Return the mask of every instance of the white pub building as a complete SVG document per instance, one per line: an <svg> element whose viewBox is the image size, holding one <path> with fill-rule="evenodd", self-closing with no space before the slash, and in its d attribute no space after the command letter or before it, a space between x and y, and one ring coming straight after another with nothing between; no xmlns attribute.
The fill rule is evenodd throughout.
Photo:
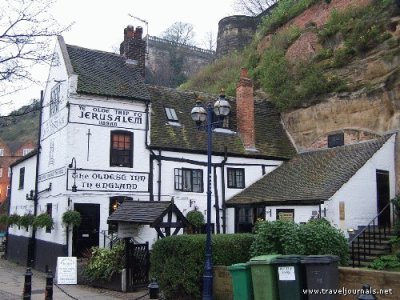
<svg viewBox="0 0 400 300"><path fill-rule="evenodd" d="M39 140L39 148L12 165L12 178L9 213L21 215L47 213L53 218L55 226L39 229L10 226L8 232L7 259L44 270L46 265L54 270L58 256L82 256L93 246L107 247L117 231L121 237L130 232L135 242L151 244L165 236L181 233L187 224L185 217L189 211L196 210L207 216L207 134L198 129L190 114L198 99L204 104L215 102L220 96L144 84L146 44L142 37L142 28L129 26L124 31L124 39L120 47L120 55L65 44L60 36L55 48L54 60L49 72L48 83L42 97ZM236 98L226 97L231 106L231 112L220 127L212 130L213 148L211 166L212 231L216 233L250 232L257 219L288 219L298 222L305 222L314 217L324 217L343 230L365 224L387 206L395 191L394 136L375 135L377 139L353 145L345 145L346 131L326 136L328 147L335 147L298 155L285 130L280 115L269 101L254 96L253 85L243 69L236 90ZM79 211L83 220L80 225L69 229L62 222L62 215L69 210ZM389 212L380 218L381 224L390 224Z"/></svg>
<svg viewBox="0 0 400 300"><path fill-rule="evenodd" d="M40 144L39 150L12 165L10 214L49 214L54 220L53 228L34 229L11 226L8 232L8 259L43 269L47 266L54 269L57 256L83 256L91 246L107 246L117 226L107 219L123 203L132 203L125 207L125 224L142 224L134 239L139 242L153 242L166 235L181 233L187 222L184 217L190 210L197 210L206 215L206 194L207 150L206 133L198 130L189 114L199 98L204 104L216 101L219 96L145 85L143 78L145 67L145 42L142 38L142 29L129 26L125 29L120 55L68 45L59 37L55 49L55 55L41 103ZM235 233L235 218L253 223L258 216L247 210L226 210L225 201L253 183L296 153L280 122L279 114L266 100L254 99L252 83L244 71L238 86L238 97L227 99L233 108L222 126L213 131L212 186L212 213L213 231L217 233ZM62 214L68 210L80 211L82 219L80 226L67 229L62 222ZM162 226L155 229L156 220L164 217L175 227ZM166 211L175 213L167 216Z"/></svg>

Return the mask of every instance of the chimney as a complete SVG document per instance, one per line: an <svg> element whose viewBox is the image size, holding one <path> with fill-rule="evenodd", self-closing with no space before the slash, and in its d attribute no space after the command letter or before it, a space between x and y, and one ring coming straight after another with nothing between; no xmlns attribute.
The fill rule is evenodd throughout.
<svg viewBox="0 0 400 300"><path fill-rule="evenodd" d="M248 70L242 67L239 81L236 86L236 94L237 128L239 133L241 137L243 143L246 150L256 151L255 144L255 123L254 104L253 85L252 81L248 76Z"/></svg>
<svg viewBox="0 0 400 300"><path fill-rule="evenodd" d="M125 57L128 60L133 61L131 60L137 61L137 66L139 70L144 79L145 73L145 67L146 45L146 41L142 39L143 30L142 27L137 26L135 31L133 25L128 25L124 30L124 39L120 46L120 55Z"/></svg>

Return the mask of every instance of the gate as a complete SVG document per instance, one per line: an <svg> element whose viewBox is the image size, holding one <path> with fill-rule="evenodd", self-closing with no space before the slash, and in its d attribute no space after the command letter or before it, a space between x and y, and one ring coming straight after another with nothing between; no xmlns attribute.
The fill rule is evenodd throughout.
<svg viewBox="0 0 400 300"><path fill-rule="evenodd" d="M147 241L145 244L135 244L129 239L125 239L126 268L127 291L132 291L139 287L144 286L148 284L149 270L150 265L149 258L149 245Z"/></svg>

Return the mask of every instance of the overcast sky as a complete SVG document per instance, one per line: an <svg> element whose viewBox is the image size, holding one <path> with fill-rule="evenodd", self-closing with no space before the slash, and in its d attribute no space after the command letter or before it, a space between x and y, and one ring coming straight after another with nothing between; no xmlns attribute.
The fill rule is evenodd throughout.
<svg viewBox="0 0 400 300"><path fill-rule="evenodd" d="M119 45L123 38L123 30L127 25L142 26L146 35L147 29L145 24L129 16L129 14L148 22L148 33L152 36L160 36L161 33L175 22L179 21L192 24L194 28L196 44L200 47L205 47L206 33L211 31L216 39L219 20L233 14L233 0L204 0L200 1L190 0L116 0L110 1L88 0L58 0L53 6L53 15L58 22L63 25L75 22L70 31L64 33L65 43L95 49L112 52L119 49ZM41 68L35 72L37 79L42 81L42 85L34 85L29 88L14 95L0 98L0 102L4 103L13 100L13 105L1 107L0 115L6 115L12 110L30 102L32 98L39 98L40 90L44 89L44 82L47 78L48 68ZM48 47L54 48L54 43Z"/></svg>

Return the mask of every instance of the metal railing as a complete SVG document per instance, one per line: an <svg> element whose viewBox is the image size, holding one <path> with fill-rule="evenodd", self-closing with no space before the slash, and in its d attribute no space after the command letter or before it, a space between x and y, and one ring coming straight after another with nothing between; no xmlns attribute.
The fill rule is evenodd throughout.
<svg viewBox="0 0 400 300"><path fill-rule="evenodd" d="M379 217L388 209L390 209L391 203L388 203L364 228L353 237L349 240L348 244L350 249L352 263L352 267L361 267L361 260L366 261L366 257L372 253L371 250L377 250L383 239L387 238L391 233L391 223L389 222L379 225Z"/></svg>
<svg viewBox="0 0 400 300"><path fill-rule="evenodd" d="M109 230L101 230L100 233L102 237L102 242L103 242L101 246L105 248L109 248L112 249L113 245L119 241L120 240L118 237L117 232Z"/></svg>

